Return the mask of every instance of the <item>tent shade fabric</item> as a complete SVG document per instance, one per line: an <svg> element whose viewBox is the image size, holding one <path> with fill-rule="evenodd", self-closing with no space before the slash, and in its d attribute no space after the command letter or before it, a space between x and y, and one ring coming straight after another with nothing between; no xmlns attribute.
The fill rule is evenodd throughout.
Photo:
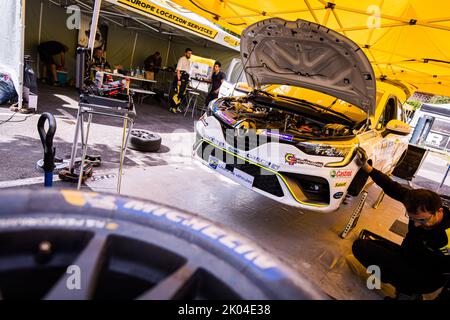
<svg viewBox="0 0 450 320"><path fill-rule="evenodd" d="M348 37L362 48L373 66L377 77L398 80L412 84L420 91L450 96L450 1L446 0L358 0L336 0L332 1L314 0L291 1L287 0L171 0L178 4L206 18L227 29L239 34L248 26L258 21L272 17L278 17L288 20L302 19L317 23L339 32Z"/></svg>

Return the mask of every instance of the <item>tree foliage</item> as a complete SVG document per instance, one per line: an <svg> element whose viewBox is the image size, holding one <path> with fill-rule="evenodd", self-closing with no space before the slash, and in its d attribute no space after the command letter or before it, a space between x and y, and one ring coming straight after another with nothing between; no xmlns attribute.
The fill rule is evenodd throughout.
<svg viewBox="0 0 450 320"><path fill-rule="evenodd" d="M444 96L435 95L430 99L429 103L434 104L446 104L450 103L450 97Z"/></svg>

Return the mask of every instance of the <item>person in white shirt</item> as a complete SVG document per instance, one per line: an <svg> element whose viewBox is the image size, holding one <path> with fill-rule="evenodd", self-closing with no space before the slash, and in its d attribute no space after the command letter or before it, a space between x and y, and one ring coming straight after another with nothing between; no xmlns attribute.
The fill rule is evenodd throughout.
<svg viewBox="0 0 450 320"><path fill-rule="evenodd" d="M178 108L181 103L185 98L189 80L190 64L189 60L192 54L192 50L190 48L186 48L185 53L178 61L176 69L176 76L173 83L174 89L173 91L174 93L171 100L170 111L174 113L180 112L179 108Z"/></svg>

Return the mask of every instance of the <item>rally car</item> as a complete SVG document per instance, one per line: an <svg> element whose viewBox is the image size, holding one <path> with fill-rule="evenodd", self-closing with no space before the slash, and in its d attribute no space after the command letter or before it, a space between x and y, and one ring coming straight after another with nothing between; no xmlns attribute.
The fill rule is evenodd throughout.
<svg viewBox="0 0 450 320"><path fill-rule="evenodd" d="M408 86L383 79L377 80L369 60L359 46L344 36L323 26L303 20L287 21L277 18L271 18L247 27L241 35L241 56L248 87L253 88L249 93L238 96L220 97L209 104L209 109L196 124L196 140L192 154L208 167L261 194L285 204L315 211L329 212L338 209L346 194L357 195L365 184L357 180L359 168L355 160L356 148L364 147L372 164L384 172L391 172L407 149L410 128L404 121L402 104L412 92Z"/></svg>

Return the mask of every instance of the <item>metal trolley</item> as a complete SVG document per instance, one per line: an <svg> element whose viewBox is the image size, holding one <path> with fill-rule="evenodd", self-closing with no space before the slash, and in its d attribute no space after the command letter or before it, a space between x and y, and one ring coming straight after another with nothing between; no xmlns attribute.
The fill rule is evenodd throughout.
<svg viewBox="0 0 450 320"><path fill-rule="evenodd" d="M79 139L81 137L81 147L82 153L80 171L77 188L80 189L83 179L83 170L88 148L88 142L91 124L93 115L99 115L123 119L123 126L120 153L120 160L118 172L117 191L120 195L123 170L123 165L128 142L130 133L133 128L136 116L132 95L127 95L121 99L107 97L90 94L86 88L86 81L89 77L89 49L85 48L78 48L77 53L77 87L80 91L80 97L78 106L77 119L69 167L70 172L74 172L75 161L78 149ZM87 115L87 122L85 131L85 115Z"/></svg>

